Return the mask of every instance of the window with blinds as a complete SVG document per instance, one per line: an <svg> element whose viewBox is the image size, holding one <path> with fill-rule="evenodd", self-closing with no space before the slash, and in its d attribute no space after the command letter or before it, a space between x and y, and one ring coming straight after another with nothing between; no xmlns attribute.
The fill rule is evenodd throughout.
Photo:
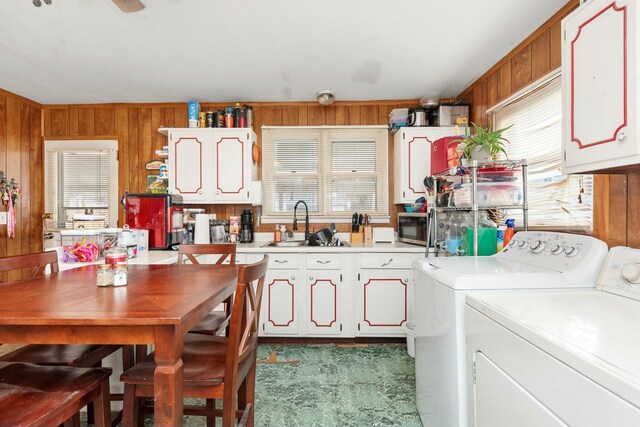
<svg viewBox="0 0 640 427"><path fill-rule="evenodd" d="M492 109L496 129L515 125L503 134L511 142L505 147L510 159L527 159L529 167L527 192L530 228L539 228L591 232L593 211L593 175L562 175L562 141L561 126L562 112L560 75L552 79L535 87L524 95L503 106ZM522 224L521 213L513 211L508 214L516 218L516 224Z"/></svg>
<svg viewBox="0 0 640 427"><path fill-rule="evenodd" d="M45 211L53 213L52 223L48 224L48 228L73 228L73 215L84 214L87 209L91 209L94 215L100 215L105 217L105 223L87 221L82 222L84 227L101 227L107 224L115 227L117 219L117 141L45 141Z"/></svg>
<svg viewBox="0 0 640 427"><path fill-rule="evenodd" d="M310 216L320 219L327 218L337 221L343 218L348 221L354 211L366 212L373 216L388 216L387 129L383 126L369 127L263 127L262 133L263 167L263 212L266 217L291 216L295 202L303 199L308 205Z"/></svg>

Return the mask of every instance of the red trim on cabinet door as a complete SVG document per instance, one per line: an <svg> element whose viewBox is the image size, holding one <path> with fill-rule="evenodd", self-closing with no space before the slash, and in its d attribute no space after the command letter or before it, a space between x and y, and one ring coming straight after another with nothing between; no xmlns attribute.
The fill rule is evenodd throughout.
<svg viewBox="0 0 640 427"><path fill-rule="evenodd" d="M240 138L236 137L222 137L216 144L216 186L219 191L223 194L239 194L242 189L245 188L244 181L244 163L245 165L244 156L244 142ZM234 140L234 139L241 143L241 173L242 171L241 180L241 185L237 191L224 191L220 186L220 181L219 176L220 165L219 144L225 140Z"/></svg>
<svg viewBox="0 0 640 427"><path fill-rule="evenodd" d="M183 194L198 194L198 191L202 189L202 174L203 170L202 165L202 142L195 137L185 137L187 138L180 137L174 145L175 156L174 165L175 186L176 190ZM179 152L177 146L183 139L186 140L192 139L196 141L199 145L200 157L199 155L200 163L200 176L199 187L193 192L181 190L178 186L177 178L178 176L178 154Z"/></svg>
<svg viewBox="0 0 640 427"><path fill-rule="evenodd" d="M415 137L411 139L412 140L408 142L407 148L408 146L408 188L415 194L425 194L425 191L419 191L415 189L412 187L411 176L411 145L415 140L420 139L425 139L429 145L433 142L431 141L430 141L428 137L424 136L419 136L421 137ZM426 159L424 159L425 161L426 163Z"/></svg>
<svg viewBox="0 0 640 427"><path fill-rule="evenodd" d="M605 143L611 142L616 140L619 131L627 125L628 106L627 91L628 93L627 82L627 15L626 6L616 7L615 2L613 2L578 27L578 31L575 37L571 42L571 110L570 115L571 141L576 142L579 149L587 148ZM623 99L623 122L615 130L611 138L587 144L582 143L579 138L575 135L575 123L574 119L575 115L575 55L574 48L583 28L607 11L609 9L613 9L614 11L623 13Z"/></svg>
<svg viewBox="0 0 640 427"><path fill-rule="evenodd" d="M295 320L294 307L294 300L295 302L294 294L295 290L294 289L294 285L287 279L274 279L268 286L268 319L274 326L281 327L288 327ZM285 324L278 324L273 321L271 317L271 287L277 282L286 282L291 288L291 319Z"/></svg>
<svg viewBox="0 0 640 427"><path fill-rule="evenodd" d="M402 326L407 320L407 283L403 282L402 279L377 279L371 278L368 282L364 284L364 315L363 320L369 324L369 326L374 326L397 327ZM383 281L392 282L399 281L404 287L404 319L398 324L375 324L370 322L367 318L367 286L373 281Z"/></svg>
<svg viewBox="0 0 640 427"><path fill-rule="evenodd" d="M316 327L331 327L337 320L337 285L333 283L332 279L318 279L310 286L311 292L311 298L310 305L311 303L310 317L310 321L314 323ZM314 291L313 287L319 282L329 282L330 285L333 286L334 296L333 294L334 300L334 305L333 303L334 313L333 320L327 325L320 324L315 321L313 317L313 309L314 307L313 300Z"/></svg>

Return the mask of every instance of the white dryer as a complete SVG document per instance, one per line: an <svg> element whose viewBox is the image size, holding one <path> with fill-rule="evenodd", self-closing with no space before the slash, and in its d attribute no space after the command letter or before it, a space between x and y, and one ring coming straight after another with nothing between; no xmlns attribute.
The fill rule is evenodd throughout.
<svg viewBox="0 0 640 427"><path fill-rule="evenodd" d="M593 287L607 253L606 243L591 237L559 233L523 231L517 233L508 246L501 252L491 257L460 257L419 259L413 262L413 275L415 295L415 323L416 402L421 419L425 426L467 426L467 390L466 381L464 312L465 294L473 290L489 290Z"/></svg>
<svg viewBox="0 0 640 427"><path fill-rule="evenodd" d="M621 247L611 249L595 289L543 291L528 291L516 293L473 293L468 295L466 309L469 388L469 424L475 426L508 427L515 426L640 426L640 284L640 250Z"/></svg>

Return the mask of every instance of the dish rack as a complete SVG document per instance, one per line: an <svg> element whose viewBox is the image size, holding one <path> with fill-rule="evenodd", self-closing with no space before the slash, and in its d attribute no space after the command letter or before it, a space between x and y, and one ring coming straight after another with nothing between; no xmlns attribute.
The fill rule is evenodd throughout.
<svg viewBox="0 0 640 427"><path fill-rule="evenodd" d="M478 257L478 233L479 211L494 210L500 210L504 211L518 209L523 211L523 231L528 229L527 174L527 162L525 158L521 160L506 160L487 162L469 161L466 165L452 168L445 172L433 175L434 179L440 177L469 177L469 182L461 185L467 185L462 202L463 206L451 206L455 201L455 192L448 192L446 197L436 197L436 207L432 210L434 226L430 228L434 235L433 239L435 256L446 256L450 255L444 248L443 242L437 241L438 219L438 213L457 211L467 211L473 214L473 255ZM521 174L521 191L519 196L514 192L513 188L519 187L519 182L517 185L510 180L517 172ZM487 191L480 197L480 192L483 187L488 187ZM492 197L490 191L493 191L501 197ZM438 202L446 202L446 206L438 206ZM492 198L500 203L492 203Z"/></svg>

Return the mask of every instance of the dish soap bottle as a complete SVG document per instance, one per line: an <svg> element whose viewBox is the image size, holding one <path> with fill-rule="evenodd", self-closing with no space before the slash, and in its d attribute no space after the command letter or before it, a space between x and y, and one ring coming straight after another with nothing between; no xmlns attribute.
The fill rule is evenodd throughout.
<svg viewBox="0 0 640 427"><path fill-rule="evenodd" d="M281 240L281 233L280 226L278 225L275 226L274 237L274 242L280 242Z"/></svg>
<svg viewBox="0 0 640 427"><path fill-rule="evenodd" d="M505 223L507 227L505 231L504 236L503 247L507 247L508 244L514 235L515 231L514 232L515 219L507 219Z"/></svg>

